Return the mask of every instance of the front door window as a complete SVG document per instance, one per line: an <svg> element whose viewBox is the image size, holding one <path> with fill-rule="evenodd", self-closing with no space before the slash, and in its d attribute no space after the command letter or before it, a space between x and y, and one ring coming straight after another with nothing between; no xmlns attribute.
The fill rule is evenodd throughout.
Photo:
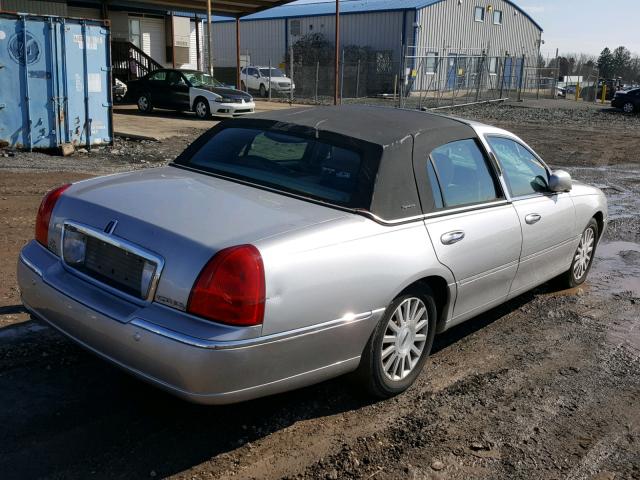
<svg viewBox="0 0 640 480"><path fill-rule="evenodd" d="M517 197L548 192L548 175L545 166L537 159L535 155L522 145L516 141L503 137L488 136L487 140L491 148L494 152L503 168L505 180L510 191L512 197Z"/></svg>

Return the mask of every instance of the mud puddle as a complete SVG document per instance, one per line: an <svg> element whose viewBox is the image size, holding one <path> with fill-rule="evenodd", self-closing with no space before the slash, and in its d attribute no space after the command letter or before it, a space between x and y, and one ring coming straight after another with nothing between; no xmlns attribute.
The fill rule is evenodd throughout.
<svg viewBox="0 0 640 480"><path fill-rule="evenodd" d="M590 275L589 284L597 286L600 291L595 293L611 294L628 298L640 300L640 244L634 242L620 241L601 243L597 248L593 266Z"/></svg>

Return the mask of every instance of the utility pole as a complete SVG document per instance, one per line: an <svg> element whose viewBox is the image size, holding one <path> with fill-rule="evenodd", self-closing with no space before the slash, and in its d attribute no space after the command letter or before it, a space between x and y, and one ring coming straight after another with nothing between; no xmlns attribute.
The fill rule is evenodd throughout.
<svg viewBox="0 0 640 480"><path fill-rule="evenodd" d="M207 0L207 51L208 67L209 73L213 78L213 73L214 73L213 69L212 56L212 26L211 22L212 22L211 16L212 4L212 0Z"/></svg>
<svg viewBox="0 0 640 480"><path fill-rule="evenodd" d="M340 11L339 0L335 0L336 4L335 21L335 50L334 55L335 59L334 70L334 105L338 105L339 97L339 63L340 41L340 17L339 19Z"/></svg>

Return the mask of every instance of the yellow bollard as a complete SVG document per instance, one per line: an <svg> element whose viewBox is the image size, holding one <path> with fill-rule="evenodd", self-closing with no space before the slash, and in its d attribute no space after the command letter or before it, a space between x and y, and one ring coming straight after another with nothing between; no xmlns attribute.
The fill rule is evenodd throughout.
<svg viewBox="0 0 640 480"><path fill-rule="evenodd" d="M579 81L576 85L575 99L576 103L579 99L580 97L580 84Z"/></svg>
<svg viewBox="0 0 640 480"><path fill-rule="evenodd" d="M601 103L604 104L605 104L606 100L607 89L607 85L605 84L603 84L601 99Z"/></svg>

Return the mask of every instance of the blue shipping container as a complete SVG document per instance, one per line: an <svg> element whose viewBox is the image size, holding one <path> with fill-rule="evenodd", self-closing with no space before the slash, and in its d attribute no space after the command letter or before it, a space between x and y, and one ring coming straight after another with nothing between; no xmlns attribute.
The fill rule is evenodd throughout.
<svg viewBox="0 0 640 480"><path fill-rule="evenodd" d="M110 33L108 22L22 14L0 14L0 143L16 148L39 149L55 148L65 144L90 147L95 145L112 143L113 132L112 121Z"/></svg>

